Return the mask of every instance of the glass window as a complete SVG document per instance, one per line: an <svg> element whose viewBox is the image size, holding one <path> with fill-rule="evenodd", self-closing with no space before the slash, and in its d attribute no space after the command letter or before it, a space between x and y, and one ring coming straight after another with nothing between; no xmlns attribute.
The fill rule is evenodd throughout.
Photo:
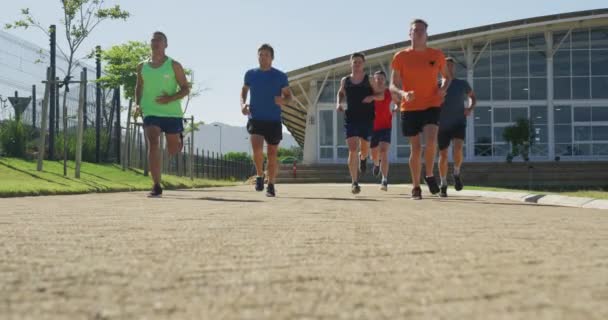
<svg viewBox="0 0 608 320"><path fill-rule="evenodd" d="M591 50L591 63L592 75L608 75L608 50Z"/></svg>
<svg viewBox="0 0 608 320"><path fill-rule="evenodd" d="M474 73L475 77L489 77L490 75L490 55L488 51L486 50L479 58L479 59L476 65L475 64Z"/></svg>
<svg viewBox="0 0 608 320"><path fill-rule="evenodd" d="M559 124L569 124L572 122L571 107L569 106L555 106L554 113L554 123Z"/></svg>
<svg viewBox="0 0 608 320"><path fill-rule="evenodd" d="M591 120L591 107L575 107L574 110L574 121L577 122L590 122Z"/></svg>
<svg viewBox="0 0 608 320"><path fill-rule="evenodd" d="M604 99L608 98L608 76L606 77L593 77L591 78L592 84L592 98L597 99Z"/></svg>
<svg viewBox="0 0 608 320"><path fill-rule="evenodd" d="M573 50L576 49L588 49L589 47L589 32L588 28L587 29L574 31L571 34L571 47Z"/></svg>
<svg viewBox="0 0 608 320"><path fill-rule="evenodd" d="M528 84L528 78L512 78L511 81L511 99L514 100L527 100L528 98L529 87Z"/></svg>
<svg viewBox="0 0 608 320"><path fill-rule="evenodd" d="M511 114L511 122L515 122L519 119L528 119L528 112L527 108L521 107L518 107L514 108L510 108Z"/></svg>
<svg viewBox="0 0 608 320"><path fill-rule="evenodd" d="M325 85L325 86L322 90L321 94L319 98L319 102L335 103L336 102L337 90L339 87L339 82L338 80L337 85L335 81L328 80ZM320 88L323 83L323 81L318 81L317 83L317 87Z"/></svg>
<svg viewBox="0 0 608 320"><path fill-rule="evenodd" d="M544 144L548 142L548 129L547 125L540 125L534 124L533 130L534 130L535 137L534 139L535 143L539 144Z"/></svg>
<svg viewBox="0 0 608 320"><path fill-rule="evenodd" d="M410 154L410 150L409 146L401 146L397 147L397 157L400 158L409 158Z"/></svg>
<svg viewBox="0 0 608 320"><path fill-rule="evenodd" d="M475 137L475 143L478 144L491 144L492 142L492 136L491 127L489 126L475 126L475 133L474 131Z"/></svg>
<svg viewBox="0 0 608 320"><path fill-rule="evenodd" d="M333 148L325 148L321 147L320 150L320 158L323 159L333 159Z"/></svg>
<svg viewBox="0 0 608 320"><path fill-rule="evenodd" d="M529 71L531 76L545 76L546 74L546 57L544 52L530 51L529 54Z"/></svg>
<svg viewBox="0 0 608 320"><path fill-rule="evenodd" d="M510 109L508 108L493 108L492 112L493 114L494 123L509 123L511 122L510 113Z"/></svg>
<svg viewBox="0 0 608 320"><path fill-rule="evenodd" d="M546 48L546 44L544 34L537 34L535 35L530 35L528 39L529 45L531 51L533 50L541 52L544 52Z"/></svg>
<svg viewBox="0 0 608 320"><path fill-rule="evenodd" d="M493 78L492 81L492 99L495 100L507 100L509 97L509 82L504 78Z"/></svg>
<svg viewBox="0 0 608 320"><path fill-rule="evenodd" d="M478 100L490 100L491 98L491 92L490 83L491 83L489 78L485 78L479 79L475 78L477 79L474 79L474 88L475 94Z"/></svg>
<svg viewBox="0 0 608 320"><path fill-rule="evenodd" d="M590 79L587 77L576 77L572 78L572 93L573 99L589 99L590 95Z"/></svg>
<svg viewBox="0 0 608 320"><path fill-rule="evenodd" d="M395 114L395 116L397 124L396 126L397 130L397 144L400 145L408 145L409 143L408 139L404 136L403 136L401 128L402 128L401 116L399 112Z"/></svg>
<svg viewBox="0 0 608 320"><path fill-rule="evenodd" d="M592 146L593 151L593 155L599 156L603 156L608 155L608 144L604 143L594 143Z"/></svg>
<svg viewBox="0 0 608 320"><path fill-rule="evenodd" d="M494 127L493 132L494 130L494 143L499 142L505 142L503 135L505 128L506 127Z"/></svg>
<svg viewBox="0 0 608 320"><path fill-rule="evenodd" d="M572 74L575 76L588 76L590 72L589 53L588 49L583 51L572 51Z"/></svg>
<svg viewBox="0 0 608 320"><path fill-rule="evenodd" d="M591 155L591 144L575 144L573 148L573 154L576 156L587 156Z"/></svg>
<svg viewBox="0 0 608 320"><path fill-rule="evenodd" d="M546 78L530 78L530 99L535 100L543 100L547 99L547 82Z"/></svg>
<svg viewBox="0 0 608 320"><path fill-rule="evenodd" d="M554 55L553 61L554 69L554 76L570 76L570 51L562 50L558 50Z"/></svg>
<svg viewBox="0 0 608 320"><path fill-rule="evenodd" d="M548 145L546 144L541 144L537 143L537 144L532 145L531 150L531 155L534 156L547 156L548 154Z"/></svg>
<svg viewBox="0 0 608 320"><path fill-rule="evenodd" d="M587 141L591 140L591 127L585 126L575 126L574 129L574 140L577 141Z"/></svg>
<svg viewBox="0 0 608 320"><path fill-rule="evenodd" d="M511 77L528 77L528 52L523 52L517 51L515 52L511 52L511 59L510 63L511 71Z"/></svg>
<svg viewBox="0 0 608 320"><path fill-rule="evenodd" d="M592 140L597 141L608 141L608 126L594 126L591 128L592 132Z"/></svg>
<svg viewBox="0 0 608 320"><path fill-rule="evenodd" d="M320 138L320 146L333 146L333 118L334 110L319 110Z"/></svg>
<svg viewBox="0 0 608 320"><path fill-rule="evenodd" d="M563 156L572 156L573 150L572 145L570 144L556 144L555 149L555 151L556 155Z"/></svg>
<svg viewBox="0 0 608 320"><path fill-rule="evenodd" d="M527 37L517 37L519 38L514 38L510 39L510 48L512 51L515 50L527 50L527 45L528 41Z"/></svg>
<svg viewBox="0 0 608 320"><path fill-rule="evenodd" d="M595 49L599 49L600 48L604 49L608 49L608 28L599 28L595 29L591 29L591 47Z"/></svg>
<svg viewBox="0 0 608 320"><path fill-rule="evenodd" d="M480 107L476 107L476 108L474 112L474 121L475 125L490 125L491 123L491 111L490 107Z"/></svg>
<svg viewBox="0 0 608 320"><path fill-rule="evenodd" d="M492 51L492 77L509 77L509 59L508 52L500 51Z"/></svg>
<svg viewBox="0 0 608 320"><path fill-rule="evenodd" d="M608 106L604 107L592 107L592 121L597 122L608 122Z"/></svg>
<svg viewBox="0 0 608 320"><path fill-rule="evenodd" d="M347 159L349 155L348 147L338 147L337 150L337 157L340 159Z"/></svg>
<svg viewBox="0 0 608 320"><path fill-rule="evenodd" d="M531 106L530 109L530 117L532 121L536 124L545 124L548 122L547 119L547 107L545 106Z"/></svg>
<svg viewBox="0 0 608 320"><path fill-rule="evenodd" d="M506 156L510 151L510 145L508 144L503 144L499 145L494 145L493 148L494 156Z"/></svg>
<svg viewBox="0 0 608 320"><path fill-rule="evenodd" d="M498 41L493 41L492 44L492 49L493 51L498 50L507 50L509 49L509 45L508 40L502 40Z"/></svg>
<svg viewBox="0 0 608 320"><path fill-rule="evenodd" d="M568 143L572 142L572 135L571 128L573 128L569 125L555 125L554 130L555 138L555 142L558 143Z"/></svg>
<svg viewBox="0 0 608 320"><path fill-rule="evenodd" d="M571 99L571 94L570 79L571 78L568 77L564 78L554 78L554 95L555 99Z"/></svg>
<svg viewBox="0 0 608 320"><path fill-rule="evenodd" d="M475 145L475 156L483 157L487 157L492 156L492 145Z"/></svg>

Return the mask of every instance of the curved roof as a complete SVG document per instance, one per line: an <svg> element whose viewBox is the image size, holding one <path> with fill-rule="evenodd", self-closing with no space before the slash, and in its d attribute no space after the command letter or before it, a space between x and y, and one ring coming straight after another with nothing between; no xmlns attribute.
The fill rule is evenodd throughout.
<svg viewBox="0 0 608 320"><path fill-rule="evenodd" d="M555 30L593 26L595 21L599 25L606 25L608 20L608 8L598 9L549 15L498 23L455 31L429 36L428 40L431 45L440 46L452 42L473 39L486 40L499 38L504 34L508 37L520 32L527 33L536 31ZM298 102L298 106L288 106L283 118L283 122L299 144L303 147L304 143L306 121L306 108L312 103L306 93L310 84L309 80L318 79L323 80L327 72L339 68L348 68L350 54L287 72L290 81L290 85ZM410 45L410 41L403 41L363 51L369 61L388 59L396 52ZM581 26L581 22L588 23ZM308 102L307 106L302 102Z"/></svg>

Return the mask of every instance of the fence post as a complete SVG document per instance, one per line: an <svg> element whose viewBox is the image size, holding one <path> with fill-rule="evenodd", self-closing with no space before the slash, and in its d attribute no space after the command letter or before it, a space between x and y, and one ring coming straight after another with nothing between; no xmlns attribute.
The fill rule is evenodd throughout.
<svg viewBox="0 0 608 320"><path fill-rule="evenodd" d="M40 138L38 150L38 156L37 171L43 171L43 163L45 152L46 133L47 127L48 108L51 85L50 81L52 79L50 75L51 73L50 68L47 68L47 80L45 84L45 91L42 106L42 116L40 132Z"/></svg>
<svg viewBox="0 0 608 320"><path fill-rule="evenodd" d="M192 168L194 161L194 116L191 116L191 125L192 127L190 141L191 145L190 143L190 175L192 181L194 177L193 172L193 168Z"/></svg>
<svg viewBox="0 0 608 320"><path fill-rule="evenodd" d="M80 79L79 95L78 116L77 136L76 143L75 168L75 178L80 178L80 174L82 155L82 149L84 129L84 120L85 98L85 88L87 84L87 69L83 68Z"/></svg>
<svg viewBox="0 0 608 320"><path fill-rule="evenodd" d="M128 104L127 123L125 133L125 138L123 156L123 171L125 171L127 167L130 167L131 146L130 131L131 121L132 99L130 99Z"/></svg>

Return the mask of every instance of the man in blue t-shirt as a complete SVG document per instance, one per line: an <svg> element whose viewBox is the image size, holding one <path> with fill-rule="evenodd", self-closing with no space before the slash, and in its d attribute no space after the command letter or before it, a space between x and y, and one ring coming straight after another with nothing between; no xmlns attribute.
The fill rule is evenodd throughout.
<svg viewBox="0 0 608 320"><path fill-rule="evenodd" d="M266 195L273 198L276 192L274 184L276 179L278 163L277 157L278 147L282 137L281 108L290 103L292 95L289 89L288 77L285 73L272 67L272 62L274 58L274 50L269 44L263 44L258 50L259 67L247 71L244 78L244 83L241 94L241 112L249 118L247 126L253 151L257 174L255 187L255 191L264 191L263 165L264 159L263 148L264 140L267 144L268 168L268 183ZM250 90L250 101L247 105L247 97Z"/></svg>
<svg viewBox="0 0 608 320"><path fill-rule="evenodd" d="M451 142L453 142L453 148L454 170L453 175L455 186L455 190L459 191L463 189L463 184L460 173L463 160L463 148L465 137L467 120L466 119L474 110L476 103L476 98L472 89L467 81L455 78L455 60L449 56L446 60L446 64L449 76L453 79L450 84L447 91L444 102L441 108L438 136L439 158L439 169L441 180L440 193L440 197L447 197L448 148Z"/></svg>

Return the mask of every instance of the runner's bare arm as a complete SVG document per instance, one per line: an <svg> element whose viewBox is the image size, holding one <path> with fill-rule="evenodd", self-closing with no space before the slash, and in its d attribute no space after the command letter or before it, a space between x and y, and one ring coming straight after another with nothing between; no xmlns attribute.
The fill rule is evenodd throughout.
<svg viewBox="0 0 608 320"><path fill-rule="evenodd" d="M281 89L281 96L275 97L275 103L280 106L284 106L289 105L292 101L292 93L289 87L285 87Z"/></svg>
<svg viewBox="0 0 608 320"><path fill-rule="evenodd" d="M137 72L135 90L135 110L133 116L136 120L141 114L141 109L140 105L143 92L143 78L141 74L142 69L143 67L143 63L140 63L137 67Z"/></svg>
<svg viewBox="0 0 608 320"><path fill-rule="evenodd" d="M398 71L394 70L393 71L391 75L390 91L395 94L402 99L409 101L413 100L414 96L414 95L413 91L407 92L401 89L402 87L402 80L401 76Z"/></svg>
<svg viewBox="0 0 608 320"><path fill-rule="evenodd" d="M445 62L440 70L440 71L442 78L442 84L440 88L440 93L444 96L446 95L447 91L448 88L451 82L451 78L448 73L447 69L447 65Z"/></svg>
<svg viewBox="0 0 608 320"><path fill-rule="evenodd" d="M249 86L245 85L243 85L241 92L241 98L240 103L241 107L241 111L243 115L249 115L250 113L249 105L246 103L249 90Z"/></svg>
<svg viewBox="0 0 608 320"><path fill-rule="evenodd" d="M344 106L343 108L344 103L344 99L346 95L345 90L345 85L346 77L342 78L340 83L340 87L337 94L337 104L336 109L339 111L344 111Z"/></svg>
<svg viewBox="0 0 608 320"><path fill-rule="evenodd" d="M369 83L373 90L373 95L367 97L362 101L365 103L369 103L373 101L383 101L384 99L384 91L380 90L372 79L370 77L369 82Z"/></svg>
<svg viewBox="0 0 608 320"><path fill-rule="evenodd" d="M468 93L469 103L469 107L465 109L465 115L468 116L472 113L476 105L477 101L476 95L475 94L473 90L472 90Z"/></svg>

